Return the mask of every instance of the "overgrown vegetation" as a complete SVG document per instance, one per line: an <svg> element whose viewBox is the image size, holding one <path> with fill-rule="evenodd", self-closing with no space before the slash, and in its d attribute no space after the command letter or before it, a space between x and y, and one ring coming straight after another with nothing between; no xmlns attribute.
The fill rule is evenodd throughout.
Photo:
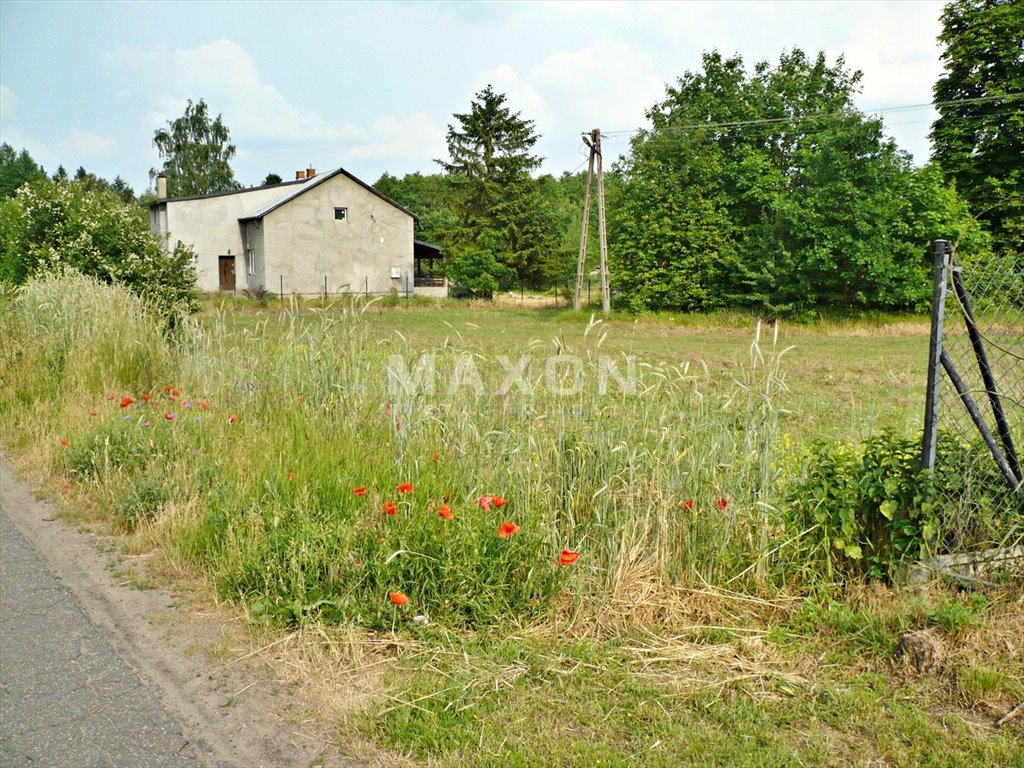
<svg viewBox="0 0 1024 768"><path fill-rule="evenodd" d="M197 306L192 249L178 242L169 253L151 233L143 212L134 205L126 205L116 193L88 180L67 182L53 181L43 176L21 186L14 197L0 202L0 280L18 286L37 275L59 275L70 269L92 276L106 283L121 283L146 301L168 324L194 311ZM79 285L73 279L68 285Z"/></svg>
<svg viewBox="0 0 1024 768"><path fill-rule="evenodd" d="M221 313L189 322L168 339L135 296L115 286L69 275L29 283L4 305L0 405L5 446L34 454L141 541L154 542L175 567L200 572L258 628L296 627L311 638L305 652L336 654L355 627L368 645L399 649L371 654L360 663L387 671L362 707L338 718L347 729L440 764L545 764L552 750L565 750L565 764L676 764L694 757L692 740L701 738L719 762L849 764L863 749L897 764L932 749L935 763L1007 762L1015 753L1014 731L985 735L939 721L918 700L994 713L1019 692L1020 659L984 638L1013 611L1013 583L984 596L878 597L859 586L862 567L821 568L833 544L812 545L815 536L838 536L849 494L820 522L785 497L793 482L853 483L855 494L918 503L909 441L887 435L856 449L856 461L803 465L804 441L791 439L786 362L794 352L765 337L729 342L748 354L713 367L659 358L648 326L623 347L629 325L598 323L577 315L551 315L534 329L557 329L554 344L538 338L516 352L507 344L507 315L429 316L436 336L423 335L426 313L350 306L235 317ZM915 676L897 693L886 680L899 666L902 633L921 629L991 653L959 656L942 673L952 683L936 693ZM891 547L863 552L888 568L903 552L916 557L924 516L905 530L902 506L889 519L876 507L864 532ZM1012 533L1014 520L998 516L959 544L985 546ZM515 384L502 388L521 355L530 359ZM817 400L822 378L813 371L801 380ZM362 668L333 659L329 668L358 677ZM333 685L320 667L306 684Z"/></svg>

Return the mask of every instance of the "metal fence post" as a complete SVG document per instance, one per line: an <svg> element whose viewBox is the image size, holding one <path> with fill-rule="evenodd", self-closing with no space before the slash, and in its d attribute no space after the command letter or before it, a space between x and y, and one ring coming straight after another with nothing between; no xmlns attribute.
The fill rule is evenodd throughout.
<svg viewBox="0 0 1024 768"><path fill-rule="evenodd" d="M922 455L922 467L927 470L933 469L935 465L937 438L937 422L940 392L939 383L942 366L941 362L944 313L948 274L952 251L951 242L937 239L934 243L934 265L932 311L926 401Z"/></svg>

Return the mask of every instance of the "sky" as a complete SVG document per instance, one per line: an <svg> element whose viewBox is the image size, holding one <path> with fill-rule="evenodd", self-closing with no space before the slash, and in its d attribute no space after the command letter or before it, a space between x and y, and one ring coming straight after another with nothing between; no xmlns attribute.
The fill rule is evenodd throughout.
<svg viewBox="0 0 1024 768"><path fill-rule="evenodd" d="M842 55L848 67L864 73L856 105L866 112L930 103L933 84L942 71L939 44L941 3L928 0L648 2L252 2L0 0L0 141L28 151L51 174L61 164L72 174L79 166L109 180L120 174L139 194L149 186L149 170L161 164L152 142L154 132L183 114L188 100L204 99L213 115L220 114L238 150L232 167L243 186L259 185L271 171L289 181L300 168L332 169L340 166L371 184L384 173L438 172L437 159L447 157L445 136L454 114L468 112L473 96L489 84L507 96L509 108L534 122L541 137L534 149L544 160L541 173L576 171L587 163L580 132L633 130L647 125L645 114L683 73L697 70L705 50L741 56L750 69L760 59L776 60L784 50L824 51L831 64ZM881 113L890 136L920 164L929 158L928 130L937 113L927 106ZM605 142L605 162L628 150L628 136L619 133Z"/></svg>

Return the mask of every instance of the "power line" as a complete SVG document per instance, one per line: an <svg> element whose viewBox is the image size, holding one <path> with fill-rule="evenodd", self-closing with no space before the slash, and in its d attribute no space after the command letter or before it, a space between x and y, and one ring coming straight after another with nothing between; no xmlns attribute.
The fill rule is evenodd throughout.
<svg viewBox="0 0 1024 768"><path fill-rule="evenodd" d="M707 122L667 126L664 131L682 131L700 128L720 129L781 124L810 120L825 120L848 116L858 113L863 114L875 114L913 110L932 107L933 108L1000 101L1014 101L1024 98L1024 92L957 100L879 108L872 110L853 110L845 112L823 112L772 118L762 118L750 120L711 123ZM633 135L649 129L641 128L601 131L604 138ZM957 119L979 117L971 115L950 116Z"/></svg>

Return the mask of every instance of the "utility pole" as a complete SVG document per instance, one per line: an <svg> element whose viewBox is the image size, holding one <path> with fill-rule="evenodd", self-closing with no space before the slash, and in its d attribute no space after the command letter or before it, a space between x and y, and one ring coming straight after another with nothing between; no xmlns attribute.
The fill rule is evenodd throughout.
<svg viewBox="0 0 1024 768"><path fill-rule="evenodd" d="M591 191L596 160L598 193L600 268L603 313L606 318L610 315L610 294L606 226L606 215L600 129L593 129L589 135L583 134L582 139L590 149L587 183L585 193L584 211L581 232L581 241L577 269L577 277L573 308L580 309L582 302L582 293L589 228Z"/></svg>

